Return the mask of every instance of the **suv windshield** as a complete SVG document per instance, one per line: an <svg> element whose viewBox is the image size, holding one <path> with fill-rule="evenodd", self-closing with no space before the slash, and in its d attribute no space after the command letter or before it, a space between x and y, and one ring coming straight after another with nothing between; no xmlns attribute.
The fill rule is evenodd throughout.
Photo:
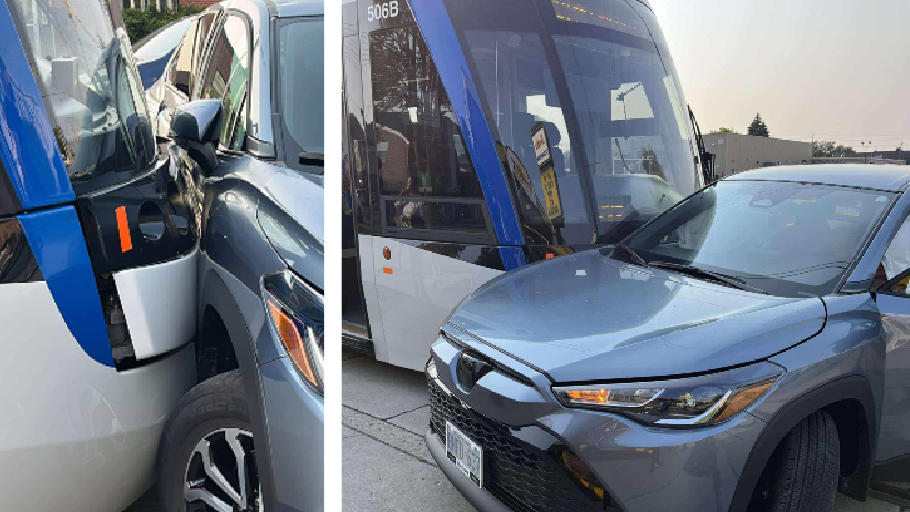
<svg viewBox="0 0 910 512"><path fill-rule="evenodd" d="M832 293L871 231L876 226L895 198L893 193L844 187L790 182L726 181L704 189L640 230L626 244L645 264L672 268L684 265L729 277L734 281L769 294L788 297L820 296Z"/></svg>
<svg viewBox="0 0 910 512"><path fill-rule="evenodd" d="M279 98L278 109L280 122L281 152L286 163L290 168L312 172L319 169L304 163L313 162L308 156L323 154L323 122L324 116L323 97L323 70L324 62L323 41L324 23L322 17L283 18L278 24L278 37L277 68Z"/></svg>
<svg viewBox="0 0 910 512"><path fill-rule="evenodd" d="M568 3L548 0L520 1L445 0L484 106L504 167L513 180L528 243L586 244L615 242L703 186L685 100L655 17L647 7L634 0L581 0Z"/></svg>
<svg viewBox="0 0 910 512"><path fill-rule="evenodd" d="M101 0L13 0L20 38L29 54L29 59L51 119L58 146L77 194L113 184L150 167L154 158L155 148L143 94L134 64L129 41L122 27L115 28L108 2Z"/></svg>

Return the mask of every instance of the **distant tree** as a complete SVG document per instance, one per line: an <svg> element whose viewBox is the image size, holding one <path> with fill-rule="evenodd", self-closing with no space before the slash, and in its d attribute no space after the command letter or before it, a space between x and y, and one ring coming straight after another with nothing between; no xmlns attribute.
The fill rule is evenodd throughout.
<svg viewBox="0 0 910 512"><path fill-rule="evenodd" d="M718 134L731 133L735 134L737 133L734 128L721 127L717 129L708 133L713 134Z"/></svg>
<svg viewBox="0 0 910 512"><path fill-rule="evenodd" d="M163 9L159 11L155 7L151 7L147 10L135 9L123 9L122 16L126 30L132 44L134 44L149 34L173 21L199 12L203 10L198 7L190 5L191 6L181 6L176 9Z"/></svg>
<svg viewBox="0 0 910 512"><path fill-rule="evenodd" d="M853 148L848 146L838 145L835 149L834 153L838 156L856 156L857 152Z"/></svg>
<svg viewBox="0 0 910 512"><path fill-rule="evenodd" d="M812 141L812 155L816 157L829 157L833 151L835 147L834 141Z"/></svg>
<svg viewBox="0 0 910 512"><path fill-rule="evenodd" d="M856 151L850 146L837 145L834 141L812 141L812 155L818 157L833 157L856 156Z"/></svg>
<svg viewBox="0 0 910 512"><path fill-rule="evenodd" d="M759 136L768 137L769 133L768 129L766 125L762 119L758 112L748 128L747 135Z"/></svg>
<svg viewBox="0 0 910 512"><path fill-rule="evenodd" d="M658 155L654 150L652 146L649 145L642 148L642 159L644 168L647 174L657 176L666 181L664 170L658 159Z"/></svg>

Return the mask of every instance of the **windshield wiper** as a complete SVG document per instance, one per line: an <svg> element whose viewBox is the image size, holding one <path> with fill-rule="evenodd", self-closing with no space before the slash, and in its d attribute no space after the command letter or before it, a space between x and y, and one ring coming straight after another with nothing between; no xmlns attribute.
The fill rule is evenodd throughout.
<svg viewBox="0 0 910 512"><path fill-rule="evenodd" d="M625 244L621 242L615 244L614 248L620 248L629 254L635 264L645 267L647 267L650 265L642 259L635 251ZM606 252L607 247L603 247L600 252L604 255L612 254L612 251Z"/></svg>
<svg viewBox="0 0 910 512"><path fill-rule="evenodd" d="M695 266L661 261L652 261L648 264L652 267L665 269L674 271L697 278L705 278L737 289L767 294L767 292L755 287L748 285L744 279L726 274L721 273L708 270Z"/></svg>

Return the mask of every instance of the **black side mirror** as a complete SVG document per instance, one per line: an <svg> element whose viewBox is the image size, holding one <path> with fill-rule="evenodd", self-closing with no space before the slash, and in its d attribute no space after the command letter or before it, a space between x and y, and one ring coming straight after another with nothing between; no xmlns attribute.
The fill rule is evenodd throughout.
<svg viewBox="0 0 910 512"><path fill-rule="evenodd" d="M172 119L170 134L175 143L187 152L192 159L197 162L205 173L210 173L218 166L218 159L215 153L214 145L219 139L217 133L221 111L221 101L216 99L204 99L190 102L184 105L177 107Z"/></svg>

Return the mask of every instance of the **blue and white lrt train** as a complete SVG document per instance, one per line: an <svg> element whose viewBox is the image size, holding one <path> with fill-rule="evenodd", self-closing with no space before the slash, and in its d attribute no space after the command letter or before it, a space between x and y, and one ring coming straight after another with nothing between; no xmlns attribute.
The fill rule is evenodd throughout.
<svg viewBox="0 0 910 512"><path fill-rule="evenodd" d="M617 241L712 180L712 165L687 105L664 38L647 0L348 0L343 3L344 43L344 326L346 343L373 351L378 359L422 371L438 329L451 310L471 291L501 273L529 263Z"/></svg>
<svg viewBox="0 0 910 512"><path fill-rule="evenodd" d="M163 423L181 396L195 383L195 361L189 342L195 332L195 261L198 219L182 181L158 160L142 89L119 13L111 13L120 3L103 0L8 0L0 6L0 310L0 389L0 492L5 510L121 511L146 490L153 480L156 451Z"/></svg>

